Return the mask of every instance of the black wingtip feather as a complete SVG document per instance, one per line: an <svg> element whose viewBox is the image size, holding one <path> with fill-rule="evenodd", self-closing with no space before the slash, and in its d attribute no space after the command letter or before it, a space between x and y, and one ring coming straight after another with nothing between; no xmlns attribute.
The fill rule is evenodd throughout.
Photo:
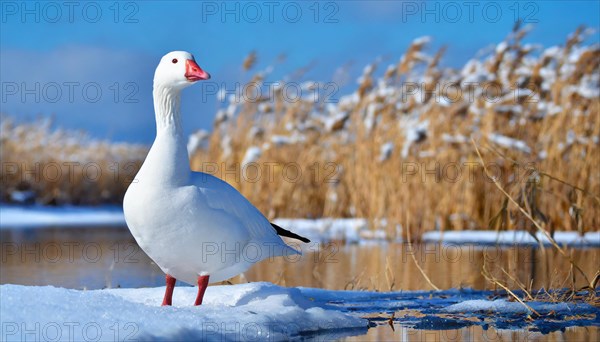
<svg viewBox="0 0 600 342"><path fill-rule="evenodd" d="M278 235L287 237L299 240L303 242L308 243L310 242L310 240L306 238L294 233L279 226L273 223L271 223L271 224L276 231Z"/></svg>

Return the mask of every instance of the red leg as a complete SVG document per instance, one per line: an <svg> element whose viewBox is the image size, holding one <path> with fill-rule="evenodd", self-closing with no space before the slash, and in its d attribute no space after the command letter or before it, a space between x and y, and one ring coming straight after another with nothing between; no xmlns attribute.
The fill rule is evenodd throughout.
<svg viewBox="0 0 600 342"><path fill-rule="evenodd" d="M166 289L164 299L163 298L162 306L171 306L172 304L172 297L176 281L176 278L175 278L168 274L166 274Z"/></svg>
<svg viewBox="0 0 600 342"><path fill-rule="evenodd" d="M195 306L201 305L202 303L205 292L208 285L209 279L209 275L205 275L203 276L199 276L198 279L198 292L197 297L194 303Z"/></svg>

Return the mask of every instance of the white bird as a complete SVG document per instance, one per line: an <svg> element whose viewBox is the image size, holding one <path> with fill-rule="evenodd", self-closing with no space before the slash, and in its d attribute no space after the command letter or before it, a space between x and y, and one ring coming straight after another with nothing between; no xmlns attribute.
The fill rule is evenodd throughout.
<svg viewBox="0 0 600 342"><path fill-rule="evenodd" d="M207 80L211 76L200 68L191 53L180 51L173 51L164 56L157 67L154 76L153 94L157 133L156 138L142 166L125 194L123 206L127 225L139 245L147 254L166 274L166 289L163 305L171 305L176 279L199 286L195 305L201 304L208 283L222 281L245 271L254 263L269 257L298 254L297 250L285 244L279 235L295 238L305 242L309 240L272 224L248 200L229 184L209 174L191 171L186 143L180 120L180 96L182 90L200 80Z"/></svg>

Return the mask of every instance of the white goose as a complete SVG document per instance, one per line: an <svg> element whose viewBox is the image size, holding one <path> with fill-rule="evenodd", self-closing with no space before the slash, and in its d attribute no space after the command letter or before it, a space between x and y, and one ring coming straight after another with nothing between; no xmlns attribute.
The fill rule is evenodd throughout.
<svg viewBox="0 0 600 342"><path fill-rule="evenodd" d="M195 305L201 304L208 283L222 281L245 271L254 263L269 257L295 254L299 252L285 244L279 235L295 238L305 242L309 240L272 224L245 198L229 184L211 175L190 170L188 154L180 120L180 95L182 90L200 80L207 80L211 76L198 66L193 56L189 52L175 51L169 53L162 58L155 72L153 92L157 131L156 138L140 170L126 192L123 205L127 224L138 244L166 274L166 289L163 305L171 305L176 279L199 286Z"/></svg>

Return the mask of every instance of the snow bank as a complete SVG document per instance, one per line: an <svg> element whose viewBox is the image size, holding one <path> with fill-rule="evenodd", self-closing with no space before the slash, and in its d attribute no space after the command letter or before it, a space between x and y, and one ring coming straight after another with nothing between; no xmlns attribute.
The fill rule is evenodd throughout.
<svg viewBox="0 0 600 342"><path fill-rule="evenodd" d="M176 287L172 307L160 307L165 288L119 289L84 291L50 287L40 287L13 285L0 285L1 302L0 309L3 341L40 340L145 340L266 340L275 341L279 340L300 339L304 336L319 333L335 339L344 336L339 329L356 334L367 332L367 321L339 310L305 295L298 288L286 288L267 283L253 283L229 286L208 286L203 306L197 307L192 306L197 290L191 287Z"/></svg>
<svg viewBox="0 0 600 342"><path fill-rule="evenodd" d="M363 232L370 231L368 227L368 220L358 218L314 219L288 219L280 218L274 220L274 223L300 235L305 236L313 241L341 240L345 240L349 242L359 242L363 236Z"/></svg>
<svg viewBox="0 0 600 342"><path fill-rule="evenodd" d="M139 341L154 340L247 340L259 341L298 340L328 340L367 334L367 326L386 325L391 314L401 312L393 322L414 329L438 330L457 329L473 325L513 330L518 329L547 333L572 327L598 326L599 309L582 301L552 303L529 300L528 304L541 315L533 320L524 319L531 313L523 305L508 300L508 295L500 291L486 291L466 289L453 289L442 291L404 291L396 292L336 291L314 288L286 288L267 283L254 283L229 286L210 286L201 307L191 306L197 289L190 287L176 287L173 307L159 307L165 287L138 289L116 289L84 291L50 287L31 287L16 285L0 285L0 320L2 341L43 340ZM581 292L578 296L585 296L587 292Z"/></svg>
<svg viewBox="0 0 600 342"><path fill-rule="evenodd" d="M125 221L123 211L121 207L113 206L91 207L73 207L69 206L61 207L55 207L33 206L29 207L11 206L0 206L0 228L40 228L53 226L70 227L95 226L114 226L125 225Z"/></svg>
<svg viewBox="0 0 600 342"><path fill-rule="evenodd" d="M468 300L446 307L442 311L450 313L467 313L490 312L505 314L531 314L530 310L518 302L505 299L487 300L475 299L477 300ZM559 302L555 303L550 302L528 301L527 304L533 309L540 312L571 313L575 314L580 309L593 309L593 308L580 303Z"/></svg>
<svg viewBox="0 0 600 342"><path fill-rule="evenodd" d="M114 206L92 207L51 207L33 206L29 207L11 206L0 206L0 229L58 227L117 226L125 226L122 208ZM357 243L369 240L386 241L386 233L381 229L370 229L368 220L361 218L287 219L283 217L273 220L276 224L314 241L329 241L336 240L351 243ZM490 231L464 230L462 231L432 231L424 233L421 239L425 242L438 242L462 244L494 245L499 244L538 245L536 241L527 231L504 231L500 232ZM559 232L554 233L554 238L559 244L580 247L600 247L600 231L585 233L582 237L576 232ZM539 232L536 237L546 244L550 244L547 238ZM386 225L382 219L382 226Z"/></svg>
<svg viewBox="0 0 600 342"><path fill-rule="evenodd" d="M499 299L491 301L478 299L479 300L469 300L456 304L450 306L444 309L445 312L454 313L462 313L485 312L490 311L500 313L529 313L529 310L521 304L517 302L510 302L504 299Z"/></svg>
<svg viewBox="0 0 600 342"><path fill-rule="evenodd" d="M500 244L538 245L538 243L527 231L503 231L499 232L491 231L448 231L444 232L436 231L431 231L423 234L422 239L425 242L439 242L461 244L495 245ZM600 247L600 231L588 232L581 236L576 232L555 232L554 239L558 244L562 245L596 247ZM537 232L536 237L546 245L551 243L544 234Z"/></svg>

